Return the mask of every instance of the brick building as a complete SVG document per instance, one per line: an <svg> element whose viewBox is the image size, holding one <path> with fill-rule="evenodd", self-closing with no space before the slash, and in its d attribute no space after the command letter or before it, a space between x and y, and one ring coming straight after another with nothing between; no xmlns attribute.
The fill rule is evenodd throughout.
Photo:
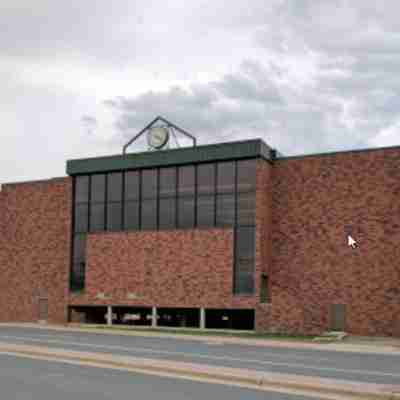
<svg viewBox="0 0 400 400"><path fill-rule="evenodd" d="M260 140L246 141L67 161L67 177L38 181L4 184L0 193L0 321L30 321L45 320L58 323L73 321L104 323L237 329L314 334L333 329L368 335L400 335L400 147L374 149L290 157L283 157ZM348 234L357 241L356 249L348 245Z"/></svg>

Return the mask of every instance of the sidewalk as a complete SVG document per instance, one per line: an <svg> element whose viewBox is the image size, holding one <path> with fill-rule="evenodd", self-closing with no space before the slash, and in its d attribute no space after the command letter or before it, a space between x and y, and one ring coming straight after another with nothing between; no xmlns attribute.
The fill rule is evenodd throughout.
<svg viewBox="0 0 400 400"><path fill-rule="evenodd" d="M166 338L194 341L198 341L216 345L233 344L249 346L270 347L301 349L309 349L325 351L351 352L356 353L385 354L400 356L400 339L392 338L376 338L349 336L342 341L325 343L309 342L287 339L283 340L275 339L263 339L247 337L246 338L230 336L178 334L158 331L152 332L148 330L144 331L137 329L127 330L129 329L119 330L115 328L108 329L103 326L91 325L75 325L71 326L46 324L22 323L0 323L0 327L32 328L39 329L46 329L69 332L80 332L97 334L149 337Z"/></svg>

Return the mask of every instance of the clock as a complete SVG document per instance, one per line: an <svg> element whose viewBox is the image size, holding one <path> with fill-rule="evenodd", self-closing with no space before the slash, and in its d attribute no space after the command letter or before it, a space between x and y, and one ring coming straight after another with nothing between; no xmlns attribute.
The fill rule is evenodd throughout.
<svg viewBox="0 0 400 400"><path fill-rule="evenodd" d="M148 135L148 143L151 148L156 149L160 149L166 145L169 139L169 132L167 128L165 127L154 127L149 130Z"/></svg>

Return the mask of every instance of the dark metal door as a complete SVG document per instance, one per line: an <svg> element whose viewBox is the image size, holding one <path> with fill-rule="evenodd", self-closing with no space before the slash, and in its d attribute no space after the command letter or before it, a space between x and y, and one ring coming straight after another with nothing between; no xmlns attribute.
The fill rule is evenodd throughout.
<svg viewBox="0 0 400 400"><path fill-rule="evenodd" d="M46 298L43 298L39 299L39 320L42 321L47 321L48 317L48 299Z"/></svg>
<svg viewBox="0 0 400 400"><path fill-rule="evenodd" d="M346 330L346 305L344 304L332 304L331 307L331 317L330 330L333 331L340 331L342 332Z"/></svg>

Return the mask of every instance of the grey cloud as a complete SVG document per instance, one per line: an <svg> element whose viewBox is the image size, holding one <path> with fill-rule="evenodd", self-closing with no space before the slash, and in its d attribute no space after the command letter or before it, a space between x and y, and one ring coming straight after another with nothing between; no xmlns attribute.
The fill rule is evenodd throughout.
<svg viewBox="0 0 400 400"><path fill-rule="evenodd" d="M112 99L107 102L120 111L121 115L117 122L117 126L122 135L115 138L120 140L132 132L133 128L139 130L156 115L160 114L198 134L201 143L231 140L253 137L260 137L287 154L303 151L324 151L327 145L335 149L346 141L345 145L351 144L346 134L341 135L340 131L345 128L339 123L331 124L342 111L340 105L318 95L317 91L305 95L299 99L295 97L290 101L284 89L279 89L269 77L266 68L253 62L251 75L246 75L243 70L248 70L249 64L243 65L237 75L227 75L219 81L194 87L190 90L174 88L167 92L151 92L128 99ZM338 140L331 140L330 135L334 135ZM265 88L258 83L265 83Z"/></svg>
<svg viewBox="0 0 400 400"><path fill-rule="evenodd" d="M86 129L88 134L90 134L90 135L94 133L94 129L97 127L98 123L97 119L95 117L88 115L84 115L81 117L81 121L84 126Z"/></svg>
<svg viewBox="0 0 400 400"><path fill-rule="evenodd" d="M324 151L366 146L379 131L395 123L398 118L400 83L397 67L400 63L400 32L395 20L400 7L394 0L379 4L373 1L322 0L318 2L307 0L275 1L263 8L264 2L255 1L249 12L241 10L244 19L237 18L241 14L236 10L225 14L218 20L221 26L237 30L252 29L256 44L268 54L269 58L243 60L240 68L216 81L187 89L175 87L166 92L153 91L127 99L109 99L107 104L122 112L116 124L123 138L124 132L134 126L138 128L157 114L163 114L196 130L205 142L259 136L289 154L303 152ZM291 69L285 61L299 62L298 69L301 73L303 63L313 68L305 75L313 77L309 83L295 82L292 77L297 68ZM203 10L202 16L209 23L216 24L212 16ZM216 2L216 8L222 7L221 2Z"/></svg>
<svg viewBox="0 0 400 400"><path fill-rule="evenodd" d="M97 124L97 119L95 117L88 115L83 115L81 118L81 120L84 124L92 126L96 126Z"/></svg>

